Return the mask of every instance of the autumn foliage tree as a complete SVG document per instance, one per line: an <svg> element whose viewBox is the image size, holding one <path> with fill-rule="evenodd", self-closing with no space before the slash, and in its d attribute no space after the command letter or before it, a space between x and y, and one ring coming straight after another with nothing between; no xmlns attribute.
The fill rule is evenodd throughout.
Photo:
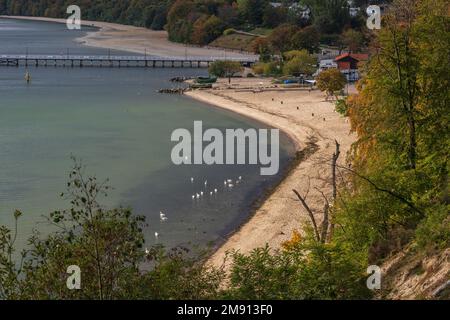
<svg viewBox="0 0 450 320"><path fill-rule="evenodd" d="M330 69L322 71L316 78L318 88L322 91L326 92L326 98L327 100L330 96L334 96L337 100L336 93L342 90L345 86L347 82L344 76L338 69L334 68L330 68Z"/></svg>
<svg viewBox="0 0 450 320"><path fill-rule="evenodd" d="M384 19L382 29L378 32L372 45L374 53L365 69L365 76L357 83L358 94L348 99L348 112L352 129L359 137L353 148L352 185L340 206L340 222L346 230L342 237L356 246L368 246L373 258L386 256L393 247L393 243L404 243L410 241L433 249L450 247L450 222L448 211L449 132L448 128L449 118L448 107L450 103L449 82L450 66L445 62L450 54L449 20L446 1L416 0L397 0L393 4L389 13Z"/></svg>

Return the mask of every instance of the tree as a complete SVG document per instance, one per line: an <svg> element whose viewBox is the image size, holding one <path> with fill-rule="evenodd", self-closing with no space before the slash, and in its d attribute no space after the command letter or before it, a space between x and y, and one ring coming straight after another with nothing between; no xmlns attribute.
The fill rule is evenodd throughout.
<svg viewBox="0 0 450 320"><path fill-rule="evenodd" d="M369 127L386 127L385 130L403 132L407 134L398 137L396 141L389 140L406 153L399 158L405 160L404 165L411 170L417 168L418 148L417 134L424 133L423 121L426 118L429 125L432 117L436 130L443 132L442 121L445 120L442 102L447 100L444 87L448 83L443 76L448 70L447 64L440 63L439 59L445 59L448 49L443 44L448 38L448 34L445 30L443 17L437 10L441 10L442 2L438 1L433 9L427 1L409 0L396 1L389 13L384 19L384 25L379 34L375 45L376 53L367 66L368 75L361 93L362 100L366 103L367 110L378 110L378 117L369 113L365 115L365 121L374 121ZM438 147L434 142L421 147L429 150L432 145ZM425 19L429 19L434 31L430 30L430 25L426 25ZM389 118L381 117L380 114L392 114ZM426 134L430 137L434 135L430 132ZM395 121L391 120L395 115Z"/></svg>
<svg viewBox="0 0 450 320"><path fill-rule="evenodd" d="M287 24L283 24L274 29L268 37L271 44L271 46L282 58L282 54L287 51L292 49L292 42L291 42L293 35L297 32L298 28L296 26Z"/></svg>
<svg viewBox="0 0 450 320"><path fill-rule="evenodd" d="M220 77L228 77L228 82L231 83L231 77L235 75L236 73L244 71L243 70L243 68L239 62L226 60L226 61L219 60L212 63L209 67L209 73L215 76Z"/></svg>
<svg viewBox="0 0 450 320"><path fill-rule="evenodd" d="M340 205L339 224L344 226L346 235L341 234L354 248L365 246L369 248L373 260L389 255L395 242L402 243L406 241L398 236L410 233L407 241L436 249L447 243L449 228L448 211L448 178L449 170L448 143L450 139L448 125L450 120L448 110L450 96L448 85L449 64L439 61L447 61L450 51L448 44L450 38L446 1L412 0L396 0L392 5L388 14L384 17L382 29L374 34L372 45L373 54L365 68L363 77L357 84L358 94L347 99L349 117L352 129L358 136L352 155L352 170L358 173L352 181L352 187L339 192L348 194ZM370 183L361 177L369 179Z"/></svg>
<svg viewBox="0 0 450 320"><path fill-rule="evenodd" d="M225 28L225 25L221 19L214 15L211 15L205 22L203 28L204 26L205 36L204 43L208 43L220 36Z"/></svg>
<svg viewBox="0 0 450 320"><path fill-rule="evenodd" d="M285 64L283 68L283 73L286 75L296 75L294 74L312 75L316 71L317 67L317 58L313 55L309 54L307 50L293 50L295 51L290 51L284 54L286 58L287 62Z"/></svg>
<svg viewBox="0 0 450 320"><path fill-rule="evenodd" d="M259 54L260 58L261 61L265 62L269 61L273 52L271 51L273 50L271 46L270 41L265 37L257 37L252 43L252 49L255 54Z"/></svg>
<svg viewBox="0 0 450 320"><path fill-rule="evenodd" d="M268 1L264 0L237 0L238 10L239 12L250 25L256 26L261 25L263 21L263 15L265 8L269 5Z"/></svg>
<svg viewBox="0 0 450 320"><path fill-rule="evenodd" d="M49 299L89 299L93 300L116 299L209 299L218 295L219 284L223 278L223 272L218 269L206 267L197 261L205 256L201 251L197 258L187 257L188 250L184 248L177 248L167 251L159 245L145 249L143 229L147 227L144 216L133 215L130 209L122 208L106 209L99 201L108 191L107 181L98 181L96 177L84 175L84 166L75 161L69 176L66 193L60 195L70 201L70 209L52 212L47 218L49 223L57 230L44 237L36 231L29 240L30 247L21 254L20 261L13 261L18 221L21 215L19 211L14 212L15 229L12 231L0 225L0 299L30 299L34 300ZM81 288L77 290L68 290L67 285L67 270L69 266L78 266L81 271ZM151 270L143 270L143 264L152 265Z"/></svg>
<svg viewBox="0 0 450 320"><path fill-rule="evenodd" d="M343 45L344 47L348 48L349 51L354 53L360 51L364 45L364 37L362 33L353 29L347 29L340 37L340 41Z"/></svg>
<svg viewBox="0 0 450 320"><path fill-rule="evenodd" d="M312 0L303 0L306 5L311 9L313 18L313 25L322 33L329 34L336 33L340 33L344 26L350 23L350 18L347 0L324 0L320 1Z"/></svg>
<svg viewBox="0 0 450 320"><path fill-rule="evenodd" d="M287 9L281 6L279 7L274 7L270 5L268 5L264 10L263 16L263 20L262 24L266 27L271 28L273 28L277 26L286 22L287 16Z"/></svg>
<svg viewBox="0 0 450 320"><path fill-rule="evenodd" d="M314 53L318 51L320 44L320 35L317 30L314 26L308 26L296 32L293 36L291 40L293 48L298 50L301 49L306 49L310 53Z"/></svg>
<svg viewBox="0 0 450 320"><path fill-rule="evenodd" d="M345 77L339 70L335 68L330 68L332 69L325 70L320 73L317 78L317 85L320 90L326 92L326 100L331 96L335 96L337 100L336 93L342 90L345 86L347 82Z"/></svg>
<svg viewBox="0 0 450 320"><path fill-rule="evenodd" d="M167 29L169 38L171 41L187 43L191 41L191 37L193 25L193 21L190 19L190 15L194 7L194 3L189 0L177 0L172 6L168 12L167 21Z"/></svg>

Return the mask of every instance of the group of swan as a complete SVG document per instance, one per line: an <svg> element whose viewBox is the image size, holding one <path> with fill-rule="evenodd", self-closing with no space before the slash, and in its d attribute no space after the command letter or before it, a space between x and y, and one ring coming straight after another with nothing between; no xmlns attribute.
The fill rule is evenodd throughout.
<svg viewBox="0 0 450 320"><path fill-rule="evenodd" d="M233 188L236 185L242 182L242 176L238 176L238 180L233 181L235 180L230 179L224 180L224 186L229 188ZM203 197L205 192L201 191L192 195L192 200L197 200ZM160 212L160 220L162 223L167 221L168 219L167 215L161 211ZM213 190L209 192L210 196L211 196L218 193L218 189L214 188ZM159 235L158 231L154 233L155 239L157 239L158 241ZM208 182L206 179L204 182L205 189L207 188ZM191 183L194 183L194 179L192 176L190 179ZM146 248L146 254L148 254L148 250Z"/></svg>

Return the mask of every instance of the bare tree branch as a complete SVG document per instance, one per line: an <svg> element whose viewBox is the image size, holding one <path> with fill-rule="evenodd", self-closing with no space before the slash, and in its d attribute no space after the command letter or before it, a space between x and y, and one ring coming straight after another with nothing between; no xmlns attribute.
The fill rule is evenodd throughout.
<svg viewBox="0 0 450 320"><path fill-rule="evenodd" d="M302 204L305 209L308 213L310 218L313 225L314 230L317 242L318 241L320 241L320 236L315 218L314 219L314 215L312 211L309 207L304 199L299 193L297 190L293 189L293 191L296 195Z"/></svg>

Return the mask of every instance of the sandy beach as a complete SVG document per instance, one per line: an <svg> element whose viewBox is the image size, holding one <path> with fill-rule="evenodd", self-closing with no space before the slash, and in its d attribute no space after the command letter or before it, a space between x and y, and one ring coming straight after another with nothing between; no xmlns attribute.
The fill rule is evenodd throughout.
<svg viewBox="0 0 450 320"><path fill-rule="evenodd" d="M248 54L213 48L186 46L182 44L171 42L167 39L167 31L156 31L140 27L103 22L82 20L82 25L100 28L94 32L90 32L85 36L76 40L87 46L125 51L142 54L147 53L148 55L178 57L217 57L240 58L256 57L257 56ZM5 18L27 20L62 23L66 23L66 19L60 19L40 17L8 16L0 16L0 18Z"/></svg>
<svg viewBox="0 0 450 320"><path fill-rule="evenodd" d="M344 118L334 111L334 104L325 100L325 95L318 90L277 88L258 90L259 87L271 87L270 79L242 79L232 79L232 88L229 88L226 80L222 80L215 89L191 91L186 94L191 97L247 116L280 129L287 133L296 144L299 151L304 150L309 154L305 160L295 166L288 175L254 214L241 228L232 234L228 239L211 257L209 262L217 267L221 265L227 251L236 250L246 253L255 248L264 246L268 244L273 248L278 248L285 241L290 239L294 230L301 230L304 223L309 222L307 213L296 198L291 189L296 189L303 195L308 192L307 201L310 207L317 213L321 212L324 204L322 195L314 188L317 188L329 196L331 192L330 178L331 174L330 169L331 157L335 149L335 138L341 145L341 151L340 164L344 164L346 154L355 138L354 135L349 134L350 126ZM247 90L243 88L253 88L253 90Z"/></svg>

